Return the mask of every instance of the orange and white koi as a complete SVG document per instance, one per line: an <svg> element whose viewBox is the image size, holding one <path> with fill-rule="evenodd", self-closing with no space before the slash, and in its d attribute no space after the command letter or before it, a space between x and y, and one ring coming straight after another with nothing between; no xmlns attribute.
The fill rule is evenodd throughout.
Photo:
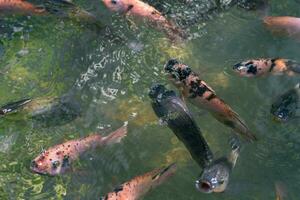
<svg viewBox="0 0 300 200"><path fill-rule="evenodd" d="M268 16L263 19L263 21L264 25L273 32L276 33L282 33L287 35L298 40L300 40L300 18L288 16L280 16L276 17Z"/></svg>
<svg viewBox="0 0 300 200"><path fill-rule="evenodd" d="M114 189L114 191L109 193L105 196L100 199L103 200L138 200L151 190L164 182L171 176L175 174L176 170L176 164L172 164L167 167L158 169L157 169L140 176L138 176Z"/></svg>
<svg viewBox="0 0 300 200"><path fill-rule="evenodd" d="M8 14L6 13L17 14L28 14L41 15L46 13L46 10L42 8L36 6L25 0L0 0L0 12L3 13Z"/></svg>
<svg viewBox="0 0 300 200"><path fill-rule="evenodd" d="M250 131L248 127L245 123L236 112L220 98L216 95L215 91L202 80L200 78L196 73L191 70L191 68L186 65L181 63L174 59L170 59L167 63L164 68L173 83L182 90L182 95L188 99L192 103L209 111L217 120L226 125L230 127L238 133L248 140L252 141L257 140L256 136Z"/></svg>
<svg viewBox="0 0 300 200"><path fill-rule="evenodd" d="M288 75L293 75L297 73L300 73L300 64L293 60L286 59L280 58L271 59L267 58L262 58L264 59L253 59L245 61L238 63L233 66L233 70L239 74L240 76L247 77L256 77L270 74L277 75L287 74Z"/></svg>
<svg viewBox="0 0 300 200"><path fill-rule="evenodd" d="M92 149L120 142L121 139L126 136L127 132L127 126L123 126L110 134L108 136L104 137L99 134L93 134L84 138L72 140L55 146L50 148L42 153L31 162L30 169L35 173L43 175L48 175L53 176L62 174L69 170L71 166L72 161L76 160L81 155L85 152Z"/></svg>
<svg viewBox="0 0 300 200"><path fill-rule="evenodd" d="M103 2L107 8L108 8L112 11L126 14L127 16L131 16L140 18L145 19L153 23L157 29L162 30L166 33L171 40L178 40L185 39L186 37L185 33L168 20L157 10L153 7L139 0L103 0Z"/></svg>

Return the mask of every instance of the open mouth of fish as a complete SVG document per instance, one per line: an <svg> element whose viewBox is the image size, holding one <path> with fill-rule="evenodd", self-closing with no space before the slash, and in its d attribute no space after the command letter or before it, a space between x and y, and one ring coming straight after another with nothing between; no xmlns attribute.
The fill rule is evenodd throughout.
<svg viewBox="0 0 300 200"><path fill-rule="evenodd" d="M197 180L196 183L196 187L200 192L207 193L211 193L212 191L212 187L210 182L203 180Z"/></svg>

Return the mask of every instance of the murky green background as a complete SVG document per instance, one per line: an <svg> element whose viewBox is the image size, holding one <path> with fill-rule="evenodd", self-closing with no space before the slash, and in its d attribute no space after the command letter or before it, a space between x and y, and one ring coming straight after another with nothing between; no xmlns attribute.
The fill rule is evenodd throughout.
<svg viewBox="0 0 300 200"><path fill-rule="evenodd" d="M299 121L293 121L287 124L279 124L272 121L269 112L271 102L278 95L295 85L299 77L269 77L253 79L240 78L231 72L232 64L245 59L259 57L282 57L299 60L300 52L300 44L289 38L272 36L261 24L261 16L256 12L250 12L235 7L208 16L200 13L206 13L210 5L209 1L198 1L187 5L180 1L148 1L167 12L168 16L190 30L192 37L183 45L171 45L163 34L140 23L132 24L122 17L110 14L99 0L81 1L74 2L96 15L109 28L100 30L71 20L59 19L54 16L44 17L0 16L0 104L26 97L58 96L71 93L82 104L82 115L71 123L61 126L43 127L37 121L11 118L0 119L0 199L85 199L96 199L110 191L117 185L135 176L172 162L177 161L179 166L177 174L167 182L147 195L144 199L151 200L194 200L198 199L213 200L275 200L274 183L278 181L284 182L290 199L300 199L299 191L300 173L300 148ZM197 71L205 81L215 89L218 94L240 114L259 137L259 142L244 146L226 192L221 194L202 194L196 191L194 182L200 171L183 146L169 129L159 124L151 109L147 95L149 86L154 82L167 83L162 72L163 65L170 57L177 57ZM119 144L83 155L79 161L74 164L74 172L60 177L49 177L32 174L29 169L30 161L44 149L67 140L84 136L96 131L106 134L121 126L124 121L129 121L129 132L127 137ZM199 125L217 157L228 154L229 149L227 142L231 132L209 115L190 105ZM300 16L300 3L296 0L272 0L269 14Z"/></svg>

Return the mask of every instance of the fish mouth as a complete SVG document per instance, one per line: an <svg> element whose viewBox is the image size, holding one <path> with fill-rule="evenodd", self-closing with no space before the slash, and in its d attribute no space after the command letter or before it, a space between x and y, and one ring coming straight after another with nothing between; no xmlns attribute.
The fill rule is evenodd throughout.
<svg viewBox="0 0 300 200"><path fill-rule="evenodd" d="M212 188L213 190L212 186L210 182L205 180L197 180L196 183L196 187L200 192L205 193L212 193Z"/></svg>
<svg viewBox="0 0 300 200"><path fill-rule="evenodd" d="M238 64L234 64L233 69L234 70L238 71L242 70L243 66L241 63L236 63Z"/></svg>

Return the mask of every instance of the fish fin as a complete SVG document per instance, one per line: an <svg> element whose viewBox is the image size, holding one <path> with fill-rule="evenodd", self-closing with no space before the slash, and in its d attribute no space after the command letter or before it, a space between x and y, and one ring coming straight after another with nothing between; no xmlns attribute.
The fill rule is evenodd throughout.
<svg viewBox="0 0 300 200"><path fill-rule="evenodd" d="M115 143L119 143L122 139L123 138L126 136L127 132L127 126L125 123L125 125L115 131L111 133L107 136L102 138L102 141L107 145L113 144Z"/></svg>
<svg viewBox="0 0 300 200"><path fill-rule="evenodd" d="M231 139L230 137L229 143L231 147L231 149L232 149L230 154L228 158L228 161L231 163L232 167L232 169L235 165L238 157L239 157L241 145L239 139L236 137L232 137Z"/></svg>
<svg viewBox="0 0 300 200"><path fill-rule="evenodd" d="M28 103L32 101L32 99L25 99L18 101L9 103L5 105L0 108L0 116L9 113L13 112L22 107Z"/></svg>
<svg viewBox="0 0 300 200"><path fill-rule="evenodd" d="M245 139L247 139L247 141L253 142L258 140L256 136L251 132L246 124L237 113L232 111L233 115L232 114L233 118L233 119L236 123L236 125L234 125L234 130L238 131L242 136L244 136Z"/></svg>
<svg viewBox="0 0 300 200"><path fill-rule="evenodd" d="M153 177L152 175L152 181L164 181L159 179L162 179L167 178L169 176L173 174L174 174L177 169L177 167L176 163L173 163L171 164L166 167L164 167L160 169L159 170Z"/></svg>
<svg viewBox="0 0 300 200"><path fill-rule="evenodd" d="M230 127L245 138L247 141L252 142L257 141L257 137L251 132L246 124L240 117L237 113L231 110L230 113L230 115L225 117L225 116L213 113L212 114L213 116L221 122Z"/></svg>
<svg viewBox="0 0 300 200"><path fill-rule="evenodd" d="M285 63L288 69L293 72L298 73L300 73L300 63L293 60L291 60L287 59L286 61L285 59Z"/></svg>

